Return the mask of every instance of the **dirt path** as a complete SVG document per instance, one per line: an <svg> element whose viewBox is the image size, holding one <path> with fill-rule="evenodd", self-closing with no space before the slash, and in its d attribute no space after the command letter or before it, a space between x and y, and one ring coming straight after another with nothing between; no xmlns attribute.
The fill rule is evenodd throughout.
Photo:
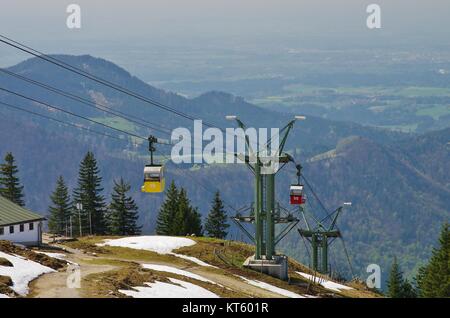
<svg viewBox="0 0 450 318"><path fill-rule="evenodd" d="M89 295L81 295L81 291L83 291L83 279L89 275L109 271L114 269L117 267L110 265L98 265L86 263L86 261L94 259L95 257L84 254L81 251L65 247L63 248L71 254L67 254L67 260L79 266L81 279L81 288L69 288L67 281L72 272L64 270L43 275L34 280L30 285L30 292L27 297L36 298L74 298L89 297Z"/></svg>
<svg viewBox="0 0 450 318"><path fill-rule="evenodd" d="M82 252L81 250L73 249L64 246L52 245L61 248L67 251L67 260L80 265L81 283L81 288L69 288L67 282L70 273L65 270L57 272L42 275L30 284L30 292L28 297L39 298L70 298L93 297L87 293L86 289L83 289L83 279L90 275L105 272L118 268L112 265L104 265L94 264L88 261L96 259L115 260L123 260L123 259L107 256L93 256ZM155 264L164 265L177 268L200 275L225 287L226 288L248 297L265 298L279 298L284 296L268 290L249 284L237 277L225 272L221 269L217 268L205 267L192 263L192 265L182 266L169 262L133 260L135 263L146 264Z"/></svg>

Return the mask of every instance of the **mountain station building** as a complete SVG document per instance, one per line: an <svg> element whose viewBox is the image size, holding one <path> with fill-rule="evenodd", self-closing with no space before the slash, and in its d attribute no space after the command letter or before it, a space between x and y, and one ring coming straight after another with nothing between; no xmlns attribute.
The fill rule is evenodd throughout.
<svg viewBox="0 0 450 318"><path fill-rule="evenodd" d="M28 246L39 246L42 242L42 223L45 218L38 214L30 211L14 203L7 199L0 196L0 240L6 240Z"/></svg>

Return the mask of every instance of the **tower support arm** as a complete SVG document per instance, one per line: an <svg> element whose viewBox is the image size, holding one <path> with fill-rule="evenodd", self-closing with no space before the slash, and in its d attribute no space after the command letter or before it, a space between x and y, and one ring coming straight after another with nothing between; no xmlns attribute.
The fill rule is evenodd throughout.
<svg viewBox="0 0 450 318"><path fill-rule="evenodd" d="M242 231L253 243L255 243L255 239L240 222L240 221L235 218L231 218L232 220Z"/></svg>

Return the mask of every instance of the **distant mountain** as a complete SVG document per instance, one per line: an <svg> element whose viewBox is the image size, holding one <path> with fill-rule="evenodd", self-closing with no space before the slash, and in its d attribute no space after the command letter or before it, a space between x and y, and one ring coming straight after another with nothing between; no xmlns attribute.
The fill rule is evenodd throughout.
<svg viewBox="0 0 450 318"><path fill-rule="evenodd" d="M449 129L418 136L392 132L347 122L336 122L309 116L306 121L298 122L288 140L287 148L304 163L304 172L329 209L351 200L354 206L343 214L339 222L357 273L365 274L365 266L371 263L378 263L386 269L395 254L409 272L430 254L431 245L436 240L440 223L450 217L450 180ZM114 178L122 177L131 182L134 196L140 207L141 219L145 232L152 232L158 208L164 195L144 195L139 191L142 180L142 167L148 159L145 145L138 147L127 140L113 140L5 108L0 105L0 156L11 150L17 159L29 207L45 214L57 176L63 174L72 188L76 182L78 165L87 150L95 151L104 180L105 193L108 198ZM112 63L86 55L82 56L56 56L67 62L174 108L223 127L232 124L224 120L224 115L235 114L252 127L281 127L293 116L263 109L232 95L220 92L212 92L190 99L152 87ZM95 101L100 101L117 110L132 114L170 129L180 126L190 127L192 122L122 94L37 59L31 59L10 68L9 70ZM168 183L173 180L186 188L194 204L206 215L214 191L219 188L227 204L237 208L252 202L252 176L244 166L220 165L192 167L179 167L169 164L167 168ZM160 133L121 121L113 121L111 116L0 73L0 86L40 99L91 118L109 123L144 136ZM280 201L287 206L289 184L296 179L292 167L285 167L277 180L277 190ZM306 257L305 248L297 234L293 232L281 247L289 254L301 258ZM46 114L50 113L38 106L0 92L0 100ZM344 253L337 246L333 261L339 270L346 271ZM83 121L50 111L53 117L78 123ZM314 214L322 213L309 194ZM234 227L230 234L234 238L242 238ZM83 123L93 129L106 132L102 127ZM226 206L230 215L236 212ZM169 149L161 147L161 151L167 153Z"/></svg>
<svg viewBox="0 0 450 318"><path fill-rule="evenodd" d="M196 117L220 127L226 127L234 124L224 120L225 116L231 114L237 115L250 126L259 127L282 127L291 119L292 115L267 110L248 103L241 98L220 92L210 92L193 99L187 99L179 95L152 87L110 62L87 55L79 56L55 55L58 59L122 86L149 98ZM32 79L92 100L106 104L113 109L126 112L171 129L181 126L190 127L193 122L148 104L36 58L32 58L10 68L8 70ZM347 122L335 122L312 116L306 121L299 123L288 142L290 148L300 148L307 154L312 154L333 148L340 139L352 134L356 134L382 142L394 141L407 135L374 128L370 128ZM27 92L25 95L41 99L88 117L109 117L96 110L4 74L0 74L0 86L15 91ZM0 99L22 104L28 104L16 97L0 92ZM130 127L146 136L150 132L137 127Z"/></svg>
<svg viewBox="0 0 450 318"><path fill-rule="evenodd" d="M309 175L316 189L320 189L328 207L335 207L346 201L351 201L353 205L343 213L339 223L345 239L350 247L355 265L361 271L370 263L381 264L385 270L395 255L399 258L405 268L412 269L429 256L430 248L435 243L440 227L444 221L450 219L450 175L445 173L450 167L450 147L442 136L450 136L447 130L409 139L394 146L386 146L365 138L358 137L345 140L338 144L335 150L309 160L305 167L305 173ZM432 162L437 161L436 165L444 174L435 179L433 169L424 169L420 163ZM427 146L419 147L413 152L414 145L419 140L428 140ZM423 159L424 153L427 157Z"/></svg>

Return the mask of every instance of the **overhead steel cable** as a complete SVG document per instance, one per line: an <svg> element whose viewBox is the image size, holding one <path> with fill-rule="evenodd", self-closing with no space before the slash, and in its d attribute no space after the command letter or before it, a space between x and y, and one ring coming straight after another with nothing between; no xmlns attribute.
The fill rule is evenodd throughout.
<svg viewBox="0 0 450 318"><path fill-rule="evenodd" d="M19 42L0 34L0 42L10 46L53 64L69 71L77 74L98 83L123 93L164 110L193 121L199 119L190 115L163 104L140 94L132 91L117 84L101 78L83 70L42 52L34 49ZM215 126L207 122L203 122L204 126L215 127Z"/></svg>
<svg viewBox="0 0 450 318"><path fill-rule="evenodd" d="M100 103L91 101L90 100L74 94L68 92L38 81L29 78L7 70L0 67L0 71L10 76L14 77L31 84L45 89L65 97L76 101L109 114L126 120L141 126L147 128L166 134L170 134L169 130L155 123L150 122L132 115L116 110L115 110L110 107ZM163 128L156 128L151 125L159 126Z"/></svg>
<svg viewBox="0 0 450 318"><path fill-rule="evenodd" d="M87 131L87 132L97 134L106 137L122 141L129 141L127 140L122 138L98 131L90 129L90 128L79 125L61 120L35 112L7 103L3 102L0 101L0 104L11 109L13 109L17 110L37 116L42 118L60 123L67 126L70 126Z"/></svg>
<svg viewBox="0 0 450 318"><path fill-rule="evenodd" d="M351 260L347 249L346 246L344 239L341 232L341 241L343 246L343 247L350 270L353 279L355 276ZM336 225L336 227L340 233L341 231L339 229Z"/></svg>
<svg viewBox="0 0 450 318"><path fill-rule="evenodd" d="M212 193L210 194L215 194L218 190L217 188L214 192L214 190L212 190L193 178L190 178L190 179L199 185L208 192ZM239 212L236 208L222 199L223 203L230 208L235 212ZM184 170L175 165L174 167L180 171L183 174L188 177ZM158 151L155 151L160 153L162 157L166 160L171 160L170 158Z"/></svg>
<svg viewBox="0 0 450 318"><path fill-rule="evenodd" d="M177 110L152 99L132 91L117 84L104 79L92 74L49 55L34 49L24 44L0 34L0 42L41 59L57 66L84 77L103 85L118 91L142 101L179 116L192 121L199 119L186 113ZM216 126L206 121L202 121L202 124L209 127L214 127ZM224 128L216 127L220 130L228 134ZM98 124L102 123L87 119ZM138 138L147 139L139 136L137 136Z"/></svg>
<svg viewBox="0 0 450 318"><path fill-rule="evenodd" d="M0 42L22 51L55 65L84 77L130 96L147 103L192 121L198 120L202 120L202 125L213 128L217 128L225 134L230 134L223 128L218 126L180 111L177 110L169 106L163 104L157 101L130 90L119 85L85 71L72 65L38 50L31 48L31 47L0 34ZM242 138L242 136L237 136L237 138Z"/></svg>
<svg viewBox="0 0 450 318"><path fill-rule="evenodd" d="M325 206L318 196L315 192L313 188L306 178L305 177L303 173L301 176L305 183L308 187L313 195L316 199L317 201L324 211L326 215L326 217L329 217L331 213L329 211Z"/></svg>
<svg viewBox="0 0 450 318"><path fill-rule="evenodd" d="M143 137L127 131L113 127L109 125L103 123L89 118L61 108L47 103L34 98L29 97L13 91L0 87L0 90L20 97L48 107L57 110L75 117L77 117L85 120L99 125L119 132L136 138L144 140L148 140L148 138Z"/></svg>
<svg viewBox="0 0 450 318"><path fill-rule="evenodd" d="M15 95L28 100L41 104L45 106L68 114L89 121L107 128L115 130L120 132L143 140L147 140L147 138L119 129L91 119L60 108L42 101L38 100L34 98L28 97L19 93L0 87L0 91L4 91L11 94ZM206 190L212 193L212 191L205 186L199 182L194 181ZM227 206L236 211L236 210L233 206L229 204L224 201ZM166 160L170 160L166 155L162 155ZM184 173L184 172L181 168L175 167L178 169Z"/></svg>
<svg viewBox="0 0 450 318"><path fill-rule="evenodd" d="M74 73L89 79L93 81L113 89L144 102L152 105L192 121L198 120L202 120L202 125L209 127L218 129L225 134L235 137L235 135L230 133L223 128L183 112L175 109L162 103L123 87L117 84L85 71L79 68L54 57L32 48L31 47L0 34L0 42L32 55L38 58L60 67ZM236 138L243 138L240 135Z"/></svg>

